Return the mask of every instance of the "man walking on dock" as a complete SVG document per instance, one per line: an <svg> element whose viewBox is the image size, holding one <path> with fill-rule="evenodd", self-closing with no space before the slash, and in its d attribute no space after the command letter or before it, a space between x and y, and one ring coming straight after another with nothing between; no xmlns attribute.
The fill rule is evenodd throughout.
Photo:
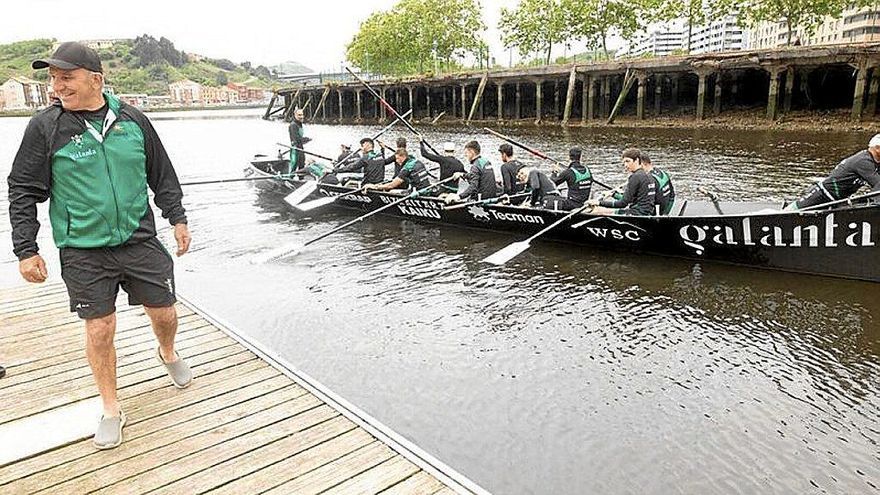
<svg viewBox="0 0 880 495"><path fill-rule="evenodd" d="M36 204L51 198L49 212L54 241L60 252L61 272L70 300L70 309L86 322L86 354L103 403L103 415L93 441L98 449L114 448L122 442L122 429L127 420L117 400L116 353L114 338L116 327L115 303L120 285L129 294L129 304L143 305L159 344L155 354L177 388L187 387L192 381L191 371L175 350L177 323L173 260L156 236L156 228L148 197L148 186L155 194L154 201L174 228L178 257L189 251L190 239L180 185L170 160L153 126L141 112L104 91L104 75L97 52L77 42L62 43L50 58L34 61L33 69L49 68L50 83L59 100L30 119L8 178L13 245L23 279L38 284L47 279L47 269L36 242L39 227Z"/></svg>

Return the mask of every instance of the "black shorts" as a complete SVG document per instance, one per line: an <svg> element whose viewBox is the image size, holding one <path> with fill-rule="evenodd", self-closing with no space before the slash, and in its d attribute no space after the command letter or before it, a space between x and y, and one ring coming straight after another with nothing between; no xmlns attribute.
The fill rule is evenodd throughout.
<svg viewBox="0 0 880 495"><path fill-rule="evenodd" d="M176 302L173 268L173 258L156 237L142 242L107 248L81 249L68 247L60 249L61 275L67 287L70 300L70 312L76 312L81 319L91 319L106 316L115 312L115 303L120 285L128 295L129 304L151 307L168 307Z"/></svg>
<svg viewBox="0 0 880 495"><path fill-rule="evenodd" d="M570 199L557 196L549 196L544 199L543 205L544 209L567 211L571 211L584 206L584 203L579 203Z"/></svg>
<svg viewBox="0 0 880 495"><path fill-rule="evenodd" d="M814 184L796 203L796 209L800 210L801 209L826 203L835 200L825 193L824 189L817 184Z"/></svg>

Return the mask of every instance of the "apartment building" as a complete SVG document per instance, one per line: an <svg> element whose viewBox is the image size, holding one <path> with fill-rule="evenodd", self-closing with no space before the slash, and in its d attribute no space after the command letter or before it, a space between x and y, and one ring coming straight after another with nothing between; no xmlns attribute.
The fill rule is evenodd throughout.
<svg viewBox="0 0 880 495"><path fill-rule="evenodd" d="M792 44L809 45L846 44L880 41L880 4L871 7L855 8L846 9L839 18L828 17L813 33L808 33L802 28L795 28L791 33ZM761 23L752 30L750 36L752 48L761 49L768 49L786 45L788 41L789 29L786 21Z"/></svg>
<svg viewBox="0 0 880 495"><path fill-rule="evenodd" d="M3 103L0 110L24 110L41 108L47 104L48 100L46 88L45 84L25 77L17 76L9 79L0 86L0 99Z"/></svg>

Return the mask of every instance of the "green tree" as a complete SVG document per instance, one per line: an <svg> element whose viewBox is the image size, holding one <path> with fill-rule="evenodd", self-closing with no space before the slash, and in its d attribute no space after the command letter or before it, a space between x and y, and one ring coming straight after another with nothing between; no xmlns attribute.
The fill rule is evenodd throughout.
<svg viewBox="0 0 880 495"><path fill-rule="evenodd" d="M562 4L574 4L581 5L584 1L570 0L521 0L516 9L502 8L499 25L502 35L502 40L506 48L515 47L522 56L543 51L546 65L550 63L553 45L567 41L571 35L571 29L566 9L571 7Z"/></svg>
<svg viewBox="0 0 880 495"><path fill-rule="evenodd" d="M640 14L644 12L644 5L637 2L614 0L562 0L564 9L566 13L565 23L569 26L568 31L572 37L585 41L590 49L601 48L606 59L610 58L606 43L609 37L616 34L626 39L631 37L640 27Z"/></svg>
<svg viewBox="0 0 880 495"><path fill-rule="evenodd" d="M383 74L407 74L424 71L438 61L444 61L449 68L456 59L478 51L480 39L478 35L484 28L477 0L401 0L388 11L376 11L363 21L358 31L347 46L346 55L349 61L367 71Z"/></svg>
<svg viewBox="0 0 880 495"><path fill-rule="evenodd" d="M864 5L869 5L875 2L864 0L855 3L850 0L726 0L722 3L729 8L736 9L746 25L753 27L762 22L785 22L788 30L786 44L791 45L793 33L799 28L810 34L821 24L826 16L839 17L844 9L851 4Z"/></svg>

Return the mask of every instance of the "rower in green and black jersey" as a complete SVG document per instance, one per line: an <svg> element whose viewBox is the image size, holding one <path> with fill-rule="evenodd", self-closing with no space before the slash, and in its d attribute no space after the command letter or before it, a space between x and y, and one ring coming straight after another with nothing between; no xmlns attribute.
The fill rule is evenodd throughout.
<svg viewBox="0 0 880 495"><path fill-rule="evenodd" d="M653 166L651 159L645 152L641 152L641 162L643 170L651 176L655 182L655 205L658 215L668 215L672 210L675 199L675 193L671 178L668 173L661 169Z"/></svg>
<svg viewBox="0 0 880 495"><path fill-rule="evenodd" d="M362 184L377 184L385 182L385 166L395 161L394 155L386 158L382 153L374 151L374 144L372 138L364 138L360 140L361 150L361 157L356 161L347 165L337 166L334 172L338 173L363 171L363 175Z"/></svg>
<svg viewBox="0 0 880 495"><path fill-rule="evenodd" d="M549 209L564 210L569 211L582 207L590 197L593 180L591 172L587 166L581 163L582 150L578 147L572 147L569 152L569 156L571 161L568 168L558 173L553 174L550 178L558 187L559 184L566 183L568 187L567 198L551 198L552 202L545 202L545 207Z"/></svg>
<svg viewBox="0 0 880 495"><path fill-rule="evenodd" d="M447 204L468 199L478 199L482 200L494 198L498 196L498 191L494 171L490 162L484 158L480 156L480 146L478 142L474 141L470 141L465 146L465 154L470 164L470 169L467 174L462 175L468 180L464 190L458 193L449 195L444 199Z"/></svg>
<svg viewBox="0 0 880 495"><path fill-rule="evenodd" d="M431 153L427 148L425 139L421 138L420 142L421 154L423 158L434 162L440 164L440 173L439 180L443 181L451 177L456 173L465 173L465 168L461 161L454 156L455 150L454 142L445 142L443 146L444 155L439 155ZM457 185L443 183L438 188L440 193L455 193L458 189Z"/></svg>
<svg viewBox="0 0 880 495"><path fill-rule="evenodd" d="M637 149L632 148L624 150L622 155L624 167L630 174L624 192L619 198L591 199L586 203L595 207L589 212L593 214L608 215L614 214L627 215L650 216L655 214L656 185L655 180L643 170L640 157L642 153Z"/></svg>
<svg viewBox="0 0 880 495"><path fill-rule="evenodd" d="M423 163L412 156L409 156L405 148L399 148L394 154L395 162L400 168L399 174L393 178L391 182L380 184L367 184L365 188L386 191L403 188L411 188L415 190L420 190L430 187L430 183L427 170Z"/></svg>
<svg viewBox="0 0 880 495"><path fill-rule="evenodd" d="M828 177L813 186L798 200L788 205L786 209L797 210L849 197L859 190L864 185L871 187L871 192L880 191L880 134L876 134L869 142L867 150L862 150L840 162L832 171Z"/></svg>
<svg viewBox="0 0 880 495"><path fill-rule="evenodd" d="M294 112L294 116L289 125L289 136L291 144L289 165L290 163L289 173L303 169L305 165L305 156L303 152L294 148L302 149L306 143L310 142L310 138L304 136L303 122L304 118L304 113L302 109L297 108Z"/></svg>

